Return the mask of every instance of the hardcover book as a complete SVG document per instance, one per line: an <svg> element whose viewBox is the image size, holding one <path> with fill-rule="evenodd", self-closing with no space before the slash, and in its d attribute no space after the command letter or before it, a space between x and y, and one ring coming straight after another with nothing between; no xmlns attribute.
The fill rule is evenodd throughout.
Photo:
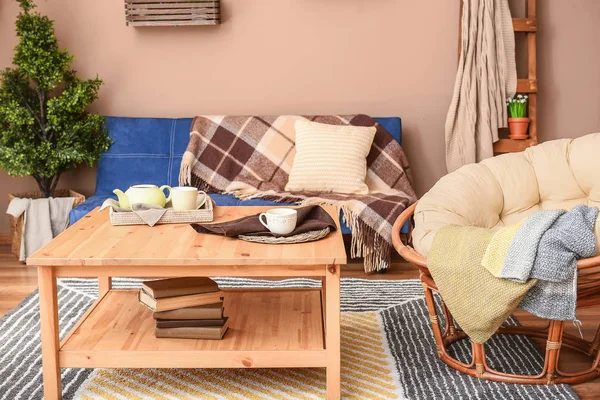
<svg viewBox="0 0 600 400"><path fill-rule="evenodd" d="M153 311L158 312L172 310L189 307L216 303L222 301L223 295L221 291L199 294L162 298L156 299L142 289L140 289L138 297L139 301Z"/></svg>
<svg viewBox="0 0 600 400"><path fill-rule="evenodd" d="M194 320L209 319L213 320L218 319L223 320L223 302L218 302L218 303L182 308L168 311L156 312L152 313L155 320Z"/></svg>
<svg viewBox="0 0 600 400"><path fill-rule="evenodd" d="M221 326L225 324L225 319L200 319L196 320L156 320L156 328L166 328L189 327L208 327Z"/></svg>
<svg viewBox="0 0 600 400"><path fill-rule="evenodd" d="M183 277L179 278L173 278L149 281L142 282L144 291L156 299L171 297L205 293L211 292L215 292L219 290L217 283L211 279L206 277Z"/></svg>
<svg viewBox="0 0 600 400"><path fill-rule="evenodd" d="M163 328L155 327L155 338L168 338L191 339L200 339L221 340L228 329L228 320L226 316L223 326L201 327L185 327Z"/></svg>

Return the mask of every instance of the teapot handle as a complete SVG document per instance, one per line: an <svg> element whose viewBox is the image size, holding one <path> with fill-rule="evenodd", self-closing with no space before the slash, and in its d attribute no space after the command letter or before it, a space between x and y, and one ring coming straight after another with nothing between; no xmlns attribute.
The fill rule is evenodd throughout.
<svg viewBox="0 0 600 400"><path fill-rule="evenodd" d="M166 189L168 189L169 193L167 198L166 196L166 201L164 202L168 203L171 199L172 195L172 189L171 187L167 185L164 185L160 187L161 192L165 190Z"/></svg>

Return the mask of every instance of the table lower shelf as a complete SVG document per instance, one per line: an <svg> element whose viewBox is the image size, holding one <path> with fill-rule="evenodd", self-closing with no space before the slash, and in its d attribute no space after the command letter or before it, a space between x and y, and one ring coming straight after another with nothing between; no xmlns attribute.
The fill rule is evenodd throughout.
<svg viewBox="0 0 600 400"><path fill-rule="evenodd" d="M60 367L91 368L211 368L314 367L325 366L327 353L324 344L322 301L319 289L294 290L275 290L226 291L224 301L225 315L229 317L229 330L222 340L204 340L155 338L153 313L138 302L136 290L111 290L96 302L61 343L59 354Z"/></svg>

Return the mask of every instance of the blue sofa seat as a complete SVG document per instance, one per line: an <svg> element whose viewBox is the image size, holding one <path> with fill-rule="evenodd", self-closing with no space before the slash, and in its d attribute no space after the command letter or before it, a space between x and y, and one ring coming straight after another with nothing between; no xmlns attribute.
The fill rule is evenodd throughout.
<svg viewBox="0 0 600 400"><path fill-rule="evenodd" d="M149 183L174 186L178 186L179 167L189 139L189 130L193 119L189 118L170 119L164 118L147 118L107 117L106 121L109 134L114 142L109 151L101 155L98 165L96 193L70 212L70 223L73 224L109 198L116 198L111 191L117 188L124 190L134 184ZM276 206L282 203L261 199L240 200L232 195L224 194L209 194L218 206ZM400 118L392 117L390 118L375 118L400 144L402 140ZM344 234L351 234L350 228L343 222L343 215L340 215L340 225ZM402 230L405 234L409 228L405 226Z"/></svg>

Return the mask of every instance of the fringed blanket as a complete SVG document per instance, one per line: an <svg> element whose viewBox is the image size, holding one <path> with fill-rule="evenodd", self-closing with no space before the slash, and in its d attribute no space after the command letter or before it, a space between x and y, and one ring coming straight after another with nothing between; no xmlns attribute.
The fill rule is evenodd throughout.
<svg viewBox="0 0 600 400"><path fill-rule="evenodd" d="M388 268L392 252L391 237L392 225L400 213L417 199L411 184L408 161L399 143L371 117L364 115L346 116L318 116L314 117L292 116L197 116L192 123L189 144L182 160L180 175L180 184L190 184L208 192L232 194L243 200L258 197L287 203L308 204L332 204L342 211L346 222L352 231L351 257L364 257L366 273ZM367 161L368 167L366 182L370 192L365 195L353 195L330 193L284 192L295 155L295 121L305 118L322 123L338 125L376 126L377 130Z"/></svg>
<svg viewBox="0 0 600 400"><path fill-rule="evenodd" d="M477 162L493 156L493 143L498 140L498 127L506 127L507 119L506 98L514 96L517 85L517 78L515 58L515 38L508 0L464 0L462 4L461 35L461 48L452 101L447 116L445 128L446 150L446 163L448 171L451 172L466 164Z"/></svg>

